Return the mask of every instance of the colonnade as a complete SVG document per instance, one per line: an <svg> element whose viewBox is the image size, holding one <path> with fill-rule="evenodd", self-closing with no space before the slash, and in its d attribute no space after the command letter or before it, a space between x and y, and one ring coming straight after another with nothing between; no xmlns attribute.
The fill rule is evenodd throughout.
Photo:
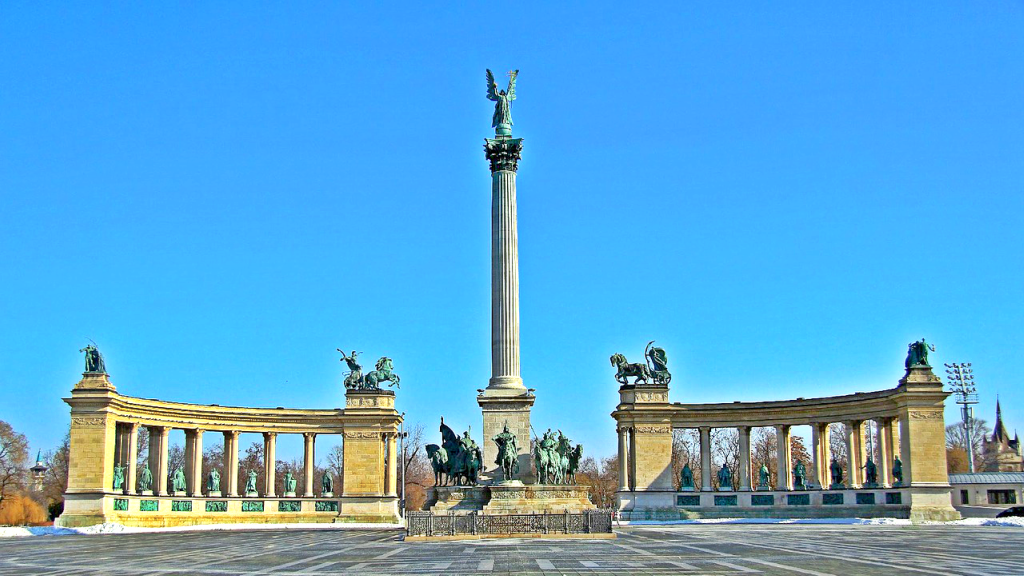
<svg viewBox="0 0 1024 576"><path fill-rule="evenodd" d="M858 489L867 484L866 464L869 457L867 445L864 441L866 425L873 420L873 451L877 451L877 459L871 460L877 468L878 488L888 488L898 484L892 472L894 459L899 456L899 419L895 417L880 417L871 419L845 421L845 446L847 455L842 484L845 488ZM825 422L810 422L811 442L805 489L827 489L832 483L830 468L833 454L831 446L831 426L835 423ZM792 428L801 424L778 424L773 426L776 440L776 478L772 490L787 491L795 489L793 470L795 463L792 453ZM637 439L634 426L618 427L619 491L632 491L636 486L637 455L636 451ZM733 471L737 476L738 491L749 491L757 489L758 471L752 468L751 451L751 434L754 426L735 426L738 437L737 469ZM699 426L692 428L698 430L700 456L700 491L712 491L715 471L712 455L712 430L723 427ZM717 488L721 491L734 489L730 486ZM673 429L687 429L684 425Z"/></svg>

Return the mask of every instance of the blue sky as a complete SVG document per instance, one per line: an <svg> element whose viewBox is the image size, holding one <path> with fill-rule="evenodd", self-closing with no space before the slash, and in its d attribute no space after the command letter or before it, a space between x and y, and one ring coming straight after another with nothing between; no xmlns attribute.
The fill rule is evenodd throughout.
<svg viewBox="0 0 1024 576"><path fill-rule="evenodd" d="M1024 6L1010 2L863 3L853 6L802 4L631 5L627 3L373 6L336 3L224 4L8 4L0 9L0 188L4 216L0 236L0 416L44 450L57 444L69 421L65 397L82 370L81 347L93 338L105 354L113 382L122 394L221 405L332 407L343 405L338 347L392 357L402 381L398 407L433 432L440 415L457 428L482 426L474 391L489 379L489 177L481 140L491 133L483 70L521 69L513 117L526 146L518 175L523 379L537 391L534 427L560 427L598 456L613 453L616 389L607 357L619 350L635 361L652 338L669 351L673 401L704 402L812 397L889 388L900 378L907 343L923 336L938 346L932 362L973 361L981 396L980 415L991 419L998 391L1009 426L1024 428L1022 267L1024 143ZM280 455L299 456L298 440Z"/></svg>

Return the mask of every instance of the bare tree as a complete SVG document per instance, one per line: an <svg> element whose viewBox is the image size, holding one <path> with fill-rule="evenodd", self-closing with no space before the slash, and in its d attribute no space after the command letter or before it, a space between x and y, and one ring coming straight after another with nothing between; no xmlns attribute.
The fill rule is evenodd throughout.
<svg viewBox="0 0 1024 576"><path fill-rule="evenodd" d="M721 469L722 465L727 465L731 473L732 490L737 490L739 486L739 468L738 464L739 448L739 434L736 428L714 428L711 432L711 438L712 470L710 471L713 487L719 488L717 472Z"/></svg>
<svg viewBox="0 0 1024 576"><path fill-rule="evenodd" d="M63 509L64 494L67 490L69 466L70 444L70 430L65 435L60 445L55 449L44 453L43 458L44 464L47 468L43 482L43 495L47 502L47 507L50 513L51 519L59 515Z"/></svg>
<svg viewBox="0 0 1024 576"><path fill-rule="evenodd" d="M946 426L945 431L947 454L947 467L962 460L962 468L959 464L949 472L965 472L969 470L967 458L967 437L964 425L960 422ZM993 433L984 419L972 419L972 431L971 438L973 446L974 461L976 470L985 470L988 463L984 449L985 441ZM955 455L958 450L962 458ZM953 452L953 462L949 457Z"/></svg>
<svg viewBox="0 0 1024 576"><path fill-rule="evenodd" d="M829 438L831 454L831 459L836 461L846 471L849 458L846 440L846 432L847 428L844 423L834 423L829 428Z"/></svg>
<svg viewBox="0 0 1024 576"><path fill-rule="evenodd" d="M762 466L768 467L769 475L769 486L775 486L777 482L777 435L773 429L764 427L754 428L752 435L751 458L751 462L754 473L754 478L757 478Z"/></svg>
<svg viewBox="0 0 1024 576"><path fill-rule="evenodd" d="M700 465L699 431L695 429L678 429L673 429L672 452L672 466L673 484L679 484L682 470L687 463L694 475L695 481L699 481ZM617 455L613 457L617 463Z"/></svg>
<svg viewBox="0 0 1024 576"><path fill-rule="evenodd" d="M11 426L5 421L0 421L0 508L2 508L5 498L9 497L14 490L23 487L28 456L28 443L26 437L22 434L15 432Z"/></svg>
<svg viewBox="0 0 1024 576"><path fill-rule="evenodd" d="M618 455L601 459L599 465L594 457L586 457L581 461L577 474L577 480L579 484L588 487L588 494L591 502L600 508L609 508L615 504L615 495L618 488Z"/></svg>
<svg viewBox="0 0 1024 576"><path fill-rule="evenodd" d="M245 455L239 462L238 485L237 489L239 494L244 494L249 472L254 470L257 474L257 486L261 488L265 485L265 475L263 453L263 444L260 442L254 442L245 450Z"/></svg>

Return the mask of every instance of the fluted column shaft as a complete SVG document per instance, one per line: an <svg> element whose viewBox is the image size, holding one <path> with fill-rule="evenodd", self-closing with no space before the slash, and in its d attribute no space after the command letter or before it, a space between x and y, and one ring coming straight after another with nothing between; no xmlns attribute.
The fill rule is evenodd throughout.
<svg viewBox="0 0 1024 576"><path fill-rule="evenodd" d="M710 435L711 427L699 427L700 448L701 462L701 487L702 491L712 491L712 485L711 454Z"/></svg>
<svg viewBox="0 0 1024 576"><path fill-rule="evenodd" d="M224 437L224 465L225 469L223 475L226 480L226 486L221 486L226 488L225 494L231 497L238 496L238 447L239 431L229 431L223 433Z"/></svg>
<svg viewBox="0 0 1024 576"><path fill-rule="evenodd" d="M264 432L264 454L265 476L265 484L264 497L276 497L276 438L277 434L272 432Z"/></svg>
<svg viewBox="0 0 1024 576"><path fill-rule="evenodd" d="M629 489L628 474L628 460L629 456L627 442L627 430L623 427L617 428L618 440L618 474L619 472L618 487L619 491L626 491Z"/></svg>
<svg viewBox="0 0 1024 576"><path fill-rule="evenodd" d="M128 443L127 476L124 491L125 494L136 494L137 472L138 437L139 423L130 423L128 427L128 435L129 433Z"/></svg>
<svg viewBox="0 0 1024 576"><path fill-rule="evenodd" d="M492 171L492 375L489 386L506 388L523 386L520 374L519 304L517 215L516 198L516 173L513 169Z"/></svg>
<svg viewBox="0 0 1024 576"><path fill-rule="evenodd" d="M315 433L304 433L304 462L303 466L304 474L304 484L303 497L313 497L314 493L313 489L314 483L314 467Z"/></svg>
<svg viewBox="0 0 1024 576"><path fill-rule="evenodd" d="M791 477L792 473L791 468L791 446L790 442L791 428L789 425L776 425L777 447L777 490L783 491L787 491L792 489Z"/></svg>
<svg viewBox="0 0 1024 576"><path fill-rule="evenodd" d="M747 426L742 426L738 428L739 440L738 444L739 452L738 462L739 470L739 490L743 491L747 491L751 490L751 474L750 451L750 440L751 428Z"/></svg>

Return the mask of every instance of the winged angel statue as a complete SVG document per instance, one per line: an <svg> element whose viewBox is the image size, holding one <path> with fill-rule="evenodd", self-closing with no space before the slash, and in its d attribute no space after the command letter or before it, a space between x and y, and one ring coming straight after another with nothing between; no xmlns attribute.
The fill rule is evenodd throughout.
<svg viewBox="0 0 1024 576"><path fill-rule="evenodd" d="M487 98L492 101L496 102L494 114L492 120L492 125L496 130L496 135L511 135L511 127L513 124L511 117L511 101L515 99L515 83L519 70L514 70L509 73L510 79L507 89L499 91L492 70L486 69L487 89Z"/></svg>

